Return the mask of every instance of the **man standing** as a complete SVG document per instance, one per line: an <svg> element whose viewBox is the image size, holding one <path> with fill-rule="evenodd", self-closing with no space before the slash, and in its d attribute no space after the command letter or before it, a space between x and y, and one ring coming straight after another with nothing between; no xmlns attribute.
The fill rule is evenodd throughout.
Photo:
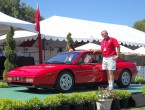
<svg viewBox="0 0 145 110"><path fill-rule="evenodd" d="M113 85L114 81L114 76L113 71L116 70L116 60L119 56L120 51L120 47L118 42L115 38L111 37L108 36L108 32L105 30L104 29L101 33L101 34L103 38L102 42L101 43L101 48L102 49L93 51L96 52L101 51L102 53L103 58L102 69L105 70L106 70L108 79L109 89L109 90L113 90L114 89ZM117 47L117 51L116 53L116 49Z"/></svg>

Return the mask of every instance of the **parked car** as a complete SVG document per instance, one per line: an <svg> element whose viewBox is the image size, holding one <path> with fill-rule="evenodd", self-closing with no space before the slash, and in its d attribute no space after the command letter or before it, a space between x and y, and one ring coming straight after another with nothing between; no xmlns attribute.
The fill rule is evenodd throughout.
<svg viewBox="0 0 145 110"><path fill-rule="evenodd" d="M6 79L9 84L9 85L16 86L24 86L30 89L35 88L47 88L52 87L56 89L57 91L62 92L68 92L72 90L74 86L80 85L83 84L83 85L88 84L102 84L106 82L107 82L107 78L106 71L102 70L102 57L101 53L93 53L93 51L75 51L73 52L64 52L60 53L52 58L51 58L43 64L27 66L19 67L11 71L6 75ZM117 69L114 73L114 77L115 81L118 86L118 87L125 88L129 86L132 79L136 76L137 72L136 64L132 62L128 62L118 58L117 61Z"/></svg>

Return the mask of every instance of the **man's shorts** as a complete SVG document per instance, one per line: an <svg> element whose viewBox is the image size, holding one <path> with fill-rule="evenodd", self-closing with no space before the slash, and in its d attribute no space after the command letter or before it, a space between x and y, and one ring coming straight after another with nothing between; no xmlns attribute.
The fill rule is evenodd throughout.
<svg viewBox="0 0 145 110"><path fill-rule="evenodd" d="M113 59L114 56L110 56L108 57L103 57L102 70L116 70L116 60Z"/></svg>

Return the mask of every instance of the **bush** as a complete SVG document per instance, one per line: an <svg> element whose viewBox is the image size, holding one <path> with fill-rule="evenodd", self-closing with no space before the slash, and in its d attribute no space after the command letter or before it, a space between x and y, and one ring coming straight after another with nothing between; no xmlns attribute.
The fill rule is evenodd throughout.
<svg viewBox="0 0 145 110"><path fill-rule="evenodd" d="M0 99L0 110L13 110L13 100L7 98L4 98Z"/></svg>
<svg viewBox="0 0 145 110"><path fill-rule="evenodd" d="M88 103L90 103L98 101L98 94L97 96L96 92L87 92L85 93L84 94L84 101Z"/></svg>
<svg viewBox="0 0 145 110"><path fill-rule="evenodd" d="M113 99L116 99L120 100L122 95L120 95L120 90L115 90L113 91L114 97Z"/></svg>
<svg viewBox="0 0 145 110"><path fill-rule="evenodd" d="M25 108L25 103L23 101L19 100L15 100L14 102L13 100L13 106L14 104L13 109L14 110L24 110Z"/></svg>
<svg viewBox="0 0 145 110"><path fill-rule="evenodd" d="M63 104L70 104L71 102L70 96L69 95L65 95L65 94L60 93L55 96L57 97L60 99L60 103Z"/></svg>
<svg viewBox="0 0 145 110"><path fill-rule="evenodd" d="M17 56L15 52L14 53L15 46L16 48L16 43L13 37L14 33L14 30L12 26L10 26L10 28L7 34L6 39L5 53L6 59L4 63L5 70L3 72L3 80L6 81L6 74L10 71L17 67L16 63L17 59Z"/></svg>
<svg viewBox="0 0 145 110"><path fill-rule="evenodd" d="M49 107L47 108L52 107L57 107L61 105L61 102L59 98L55 96L50 96L46 97L43 101L43 107Z"/></svg>
<svg viewBox="0 0 145 110"><path fill-rule="evenodd" d="M33 98L32 98L26 101L26 105L25 108L28 109L40 109L38 108L42 107L43 104L39 98L35 97Z"/></svg>
<svg viewBox="0 0 145 110"><path fill-rule="evenodd" d="M145 94L145 86L143 86L141 90L141 92L144 96Z"/></svg>
<svg viewBox="0 0 145 110"><path fill-rule="evenodd" d="M126 99L130 97L131 95L131 93L126 90L119 90L117 95L119 95L117 96L121 99Z"/></svg>
<svg viewBox="0 0 145 110"><path fill-rule="evenodd" d="M84 98L85 100L84 96L85 98L85 95L81 93L75 93L77 92L71 94L73 95L70 95L70 102L72 105L79 104L84 104L85 102Z"/></svg>
<svg viewBox="0 0 145 110"><path fill-rule="evenodd" d="M139 83L143 82L144 80L145 82L145 78L143 77L135 77L134 82Z"/></svg>
<svg viewBox="0 0 145 110"><path fill-rule="evenodd" d="M0 88L2 88L8 86L7 83L3 82L0 82Z"/></svg>

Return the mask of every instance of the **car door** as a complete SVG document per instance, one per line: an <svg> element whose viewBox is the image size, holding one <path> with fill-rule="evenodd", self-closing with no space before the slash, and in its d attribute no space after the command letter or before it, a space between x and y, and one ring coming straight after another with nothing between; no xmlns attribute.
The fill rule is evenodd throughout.
<svg viewBox="0 0 145 110"><path fill-rule="evenodd" d="M78 61L79 63L78 62L77 67L75 71L76 71L76 82L79 83L80 83L95 82L96 70L95 72L96 63L92 63L93 57L94 57L93 53L87 53L83 55L82 55Z"/></svg>
<svg viewBox="0 0 145 110"><path fill-rule="evenodd" d="M94 68L95 74L94 78L95 76L95 82L103 82L107 81L107 75L105 70L102 70L102 54L100 53L95 53L95 59L94 57L95 60L94 61L96 64Z"/></svg>

